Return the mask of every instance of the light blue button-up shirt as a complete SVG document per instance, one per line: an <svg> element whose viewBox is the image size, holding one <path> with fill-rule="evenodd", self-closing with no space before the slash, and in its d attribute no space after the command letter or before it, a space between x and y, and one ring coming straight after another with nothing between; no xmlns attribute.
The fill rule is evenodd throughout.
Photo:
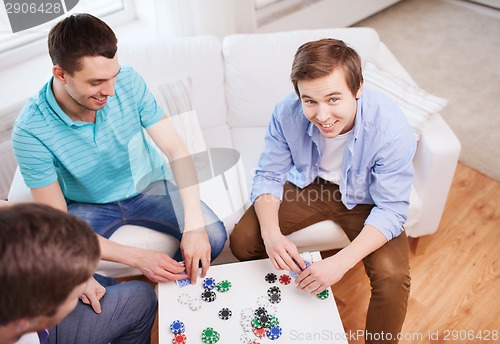
<svg viewBox="0 0 500 344"><path fill-rule="evenodd" d="M358 101L354 126L350 133L344 150L339 187L344 205L350 210L359 204L371 204L375 205L365 222L380 230L388 240L396 237L402 232L407 216L412 181L414 173L412 161L416 148L416 141L412 131L401 109L385 95L365 86L362 95ZM291 93L280 100L274 109L265 139L265 147L260 159L253 182L251 197L252 202L261 194L271 194L282 200L283 194L283 185L287 180L300 188L304 187L312 183L318 175L318 170L325 139L318 130L304 115L300 100L295 93Z"/></svg>

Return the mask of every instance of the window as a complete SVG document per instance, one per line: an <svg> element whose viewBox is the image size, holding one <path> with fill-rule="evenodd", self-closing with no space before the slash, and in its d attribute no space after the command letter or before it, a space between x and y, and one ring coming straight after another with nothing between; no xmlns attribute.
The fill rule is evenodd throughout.
<svg viewBox="0 0 500 344"><path fill-rule="evenodd" d="M14 33L13 34L7 13L7 6L0 6L0 66L8 65L5 60L11 60L13 62L18 59L14 56L22 54L23 58L28 58L42 52L46 44L45 39L52 26L63 17L56 18L51 21L33 28ZM80 0L74 8L66 12L65 7L63 9L66 16L75 13L86 12L105 19L108 24L115 25L125 21L130 20L135 16L131 4L132 0ZM41 2L38 0L25 0L35 3L38 7ZM23 8L17 8L18 11L23 11ZM14 11L14 7L10 7L10 11ZM9 1L4 0L4 4ZM61 4L66 3L63 0ZM12 1L18 3L20 1ZM29 6L25 8L29 10ZM44 41L42 45L40 41Z"/></svg>

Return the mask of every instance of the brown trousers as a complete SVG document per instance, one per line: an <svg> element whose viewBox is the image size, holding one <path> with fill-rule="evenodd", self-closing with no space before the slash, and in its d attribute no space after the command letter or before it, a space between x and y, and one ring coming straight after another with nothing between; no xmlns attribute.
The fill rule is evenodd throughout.
<svg viewBox="0 0 500 344"><path fill-rule="evenodd" d="M372 290L367 315L365 337L366 343L398 343L397 336L400 332L405 318L410 288L410 279L407 236L403 233L363 259L365 270L370 280ZM341 201L341 196L338 186L318 178L315 182L306 187L301 189L290 183L285 183L283 198L279 211L279 221L281 232L286 235L318 222L326 220L332 220L342 228L350 240L354 240L363 228L364 222L372 209L373 205L359 205L349 211ZM241 260L248 260L266 258L267 256L264 244L260 234L260 227L253 205L243 216L232 232L230 238L230 247L234 255Z"/></svg>

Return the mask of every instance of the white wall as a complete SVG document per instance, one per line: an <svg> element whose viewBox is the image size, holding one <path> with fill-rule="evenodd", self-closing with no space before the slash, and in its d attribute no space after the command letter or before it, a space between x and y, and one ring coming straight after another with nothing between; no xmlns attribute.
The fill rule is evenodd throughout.
<svg viewBox="0 0 500 344"><path fill-rule="evenodd" d="M360 21L368 17L401 0L324 0L312 4L308 6L281 18L257 28L256 32L263 33L307 29L316 29L340 27L347 27Z"/></svg>

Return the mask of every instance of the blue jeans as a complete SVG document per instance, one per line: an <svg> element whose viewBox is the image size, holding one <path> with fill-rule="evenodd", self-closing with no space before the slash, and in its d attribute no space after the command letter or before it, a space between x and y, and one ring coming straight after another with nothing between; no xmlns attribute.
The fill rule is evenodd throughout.
<svg viewBox="0 0 500 344"><path fill-rule="evenodd" d="M100 301L102 309L100 314L95 313L91 306L84 304L80 299L74 310L59 324L49 330L48 344L91 344L150 344L151 329L156 315L157 301L153 287L147 283L140 281L134 281L119 283L112 278L94 275L95 279L106 288L106 293Z"/></svg>
<svg viewBox="0 0 500 344"><path fill-rule="evenodd" d="M96 233L108 239L119 227L127 224L142 226L171 235L180 241L182 237L182 233L184 226L184 212L180 198L179 191L175 185L166 181L159 181L152 184L140 194L131 198L121 201L104 204L93 204L72 202L68 202L68 211L72 214L87 222ZM227 235L224 225L207 205L201 202L201 206L205 217L205 226L211 246L211 260L215 259L221 252L227 239ZM173 258L178 261L182 260L180 248Z"/></svg>

